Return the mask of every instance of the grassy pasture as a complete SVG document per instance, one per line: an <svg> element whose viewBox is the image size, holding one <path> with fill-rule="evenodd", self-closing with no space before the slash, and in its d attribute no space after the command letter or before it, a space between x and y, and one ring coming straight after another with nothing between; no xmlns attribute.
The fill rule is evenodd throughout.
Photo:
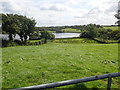
<svg viewBox="0 0 120 90"><path fill-rule="evenodd" d="M119 29L120 27L116 26L111 26L107 27L103 27L106 29L112 29L114 31Z"/></svg>
<svg viewBox="0 0 120 90"><path fill-rule="evenodd" d="M103 44L93 43L89 44L79 43L74 43L70 44L66 43L61 43L49 42L51 43L41 45L39 46L26 46L12 47L2 48L3 54L2 52L3 58L2 56L3 62L2 60L3 66L3 77L2 75L3 83L3 88L16 88L28 86L37 85L48 83L56 82L65 80L76 79L87 77L104 74L118 72L118 45L116 44ZM80 84L65 86L64 87L65 88L106 88L107 84L107 79L103 79L103 80L88 82ZM112 88L118 88L118 78L113 78ZM64 88L62 87L60 87L60 88Z"/></svg>
<svg viewBox="0 0 120 90"><path fill-rule="evenodd" d="M61 38L63 39L58 39L54 40L54 42L59 43L72 43L70 44L75 43L73 44L78 43L76 44L85 43L83 44L87 43L86 44L90 43L88 44L93 43L91 44L95 43L99 43L98 42L87 38Z"/></svg>
<svg viewBox="0 0 120 90"><path fill-rule="evenodd" d="M66 29L62 29L61 31L66 32L70 33L69 32L71 33L72 31L74 33L75 31L75 33L79 32L77 33L82 32L80 30L71 28L64 28Z"/></svg>

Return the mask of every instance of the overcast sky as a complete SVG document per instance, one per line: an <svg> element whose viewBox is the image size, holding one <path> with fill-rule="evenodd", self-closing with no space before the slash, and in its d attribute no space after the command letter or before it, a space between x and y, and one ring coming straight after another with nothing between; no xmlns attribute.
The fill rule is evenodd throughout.
<svg viewBox="0 0 120 90"><path fill-rule="evenodd" d="M37 24L37 26L50 26L67 25L82 25L92 23L104 25L112 25L118 20L113 16L115 15L118 8L118 1L120 0L1 0L0 3L2 7L1 8L0 13L11 13L24 15L31 18L32 17L36 20Z"/></svg>

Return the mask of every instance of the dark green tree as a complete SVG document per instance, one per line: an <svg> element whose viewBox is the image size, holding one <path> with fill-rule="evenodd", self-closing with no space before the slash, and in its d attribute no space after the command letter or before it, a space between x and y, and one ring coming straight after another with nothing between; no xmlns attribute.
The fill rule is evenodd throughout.
<svg viewBox="0 0 120 90"><path fill-rule="evenodd" d="M18 18L18 19L20 23L19 25L20 29L20 32L19 30L18 34L20 37L21 41L25 41L26 43L28 36L32 35L35 29L35 25L36 23L34 19L27 18L26 16L18 15L15 16Z"/></svg>
<svg viewBox="0 0 120 90"><path fill-rule="evenodd" d="M47 40L51 40L55 38L55 36L51 33L47 31L41 31L41 38L45 39L45 43L47 43Z"/></svg>
<svg viewBox="0 0 120 90"><path fill-rule="evenodd" d="M89 38L93 39L93 38L97 37L98 31L97 30L97 26L94 24L88 24L84 29L81 34L81 37L85 38Z"/></svg>
<svg viewBox="0 0 120 90"><path fill-rule="evenodd" d="M9 34L9 40L13 40L13 36L14 36L19 32L20 28L18 25L19 25L19 21L15 18L13 14L2 14L2 28L3 32L5 32Z"/></svg>
<svg viewBox="0 0 120 90"><path fill-rule="evenodd" d="M35 29L35 25L36 23L34 19L26 18L28 17L20 15L14 14L15 15L11 14L2 14L2 19L3 23L2 21L2 27L3 31L8 33L9 35L9 40L13 40L13 35L14 37L17 33L20 37L21 41L25 41L26 43L28 36L29 36L33 33Z"/></svg>
<svg viewBox="0 0 120 90"><path fill-rule="evenodd" d="M118 9L117 14L113 15L119 20L114 24L118 24L119 27L120 25L120 9L119 11Z"/></svg>

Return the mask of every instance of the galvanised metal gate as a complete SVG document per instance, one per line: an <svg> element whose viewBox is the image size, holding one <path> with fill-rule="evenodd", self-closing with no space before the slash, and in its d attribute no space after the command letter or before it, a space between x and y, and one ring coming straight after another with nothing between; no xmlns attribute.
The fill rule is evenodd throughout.
<svg viewBox="0 0 120 90"><path fill-rule="evenodd" d="M110 90L112 79L114 77L119 77L120 76L120 72L116 73L112 73L101 75L94 76L90 77L83 78L70 80L63 81L52 83L45 84L33 86L24 87L15 89L12 90L26 90L39 89L53 88L56 87L68 85L75 84L79 83L92 81L97 80L108 78L107 90Z"/></svg>

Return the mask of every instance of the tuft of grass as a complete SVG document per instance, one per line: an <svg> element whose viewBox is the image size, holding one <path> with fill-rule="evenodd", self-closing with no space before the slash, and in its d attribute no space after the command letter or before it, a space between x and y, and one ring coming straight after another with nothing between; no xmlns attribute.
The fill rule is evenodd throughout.
<svg viewBox="0 0 120 90"><path fill-rule="evenodd" d="M2 75L3 82L2 84L3 88L17 88L35 85L37 85L55 82L67 80L76 79L87 77L104 74L118 72L118 45L116 44L96 44L98 43L92 44L82 44L76 43L72 44L62 43L47 43L49 44L45 44L38 46L22 46L14 47L2 48L2 60L3 58L2 65L2 70L3 68ZM65 86L64 87L65 88L81 88L79 87L88 88L106 88L107 84L107 79L102 79L104 80L100 80L91 82L87 82L79 85L80 84ZM119 83L118 82L117 78L113 78L112 88L118 88ZM60 87L58 88L64 88Z"/></svg>

